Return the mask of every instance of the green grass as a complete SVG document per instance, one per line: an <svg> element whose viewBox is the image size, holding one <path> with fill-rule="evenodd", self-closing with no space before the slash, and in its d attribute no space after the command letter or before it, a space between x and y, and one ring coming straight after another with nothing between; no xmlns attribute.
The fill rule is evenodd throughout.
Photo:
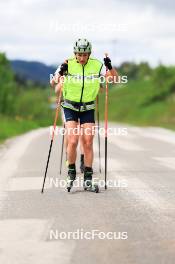
<svg viewBox="0 0 175 264"><path fill-rule="evenodd" d="M22 134L36 128L45 127L53 125L54 117L54 111L51 111L50 116L50 118L45 120L34 120L24 119L18 116L15 118L0 115L0 143L9 138L12 137ZM58 126L60 123L60 119L57 123Z"/></svg>
<svg viewBox="0 0 175 264"><path fill-rule="evenodd" d="M131 81L127 84L122 86L113 86L109 91L109 121L124 123L128 123L133 125L146 126L158 126L168 128L175 130L175 106L174 108L175 100L175 95L171 94L170 96L158 101L151 101L156 91L154 86L151 80L139 80L137 81ZM100 115L102 120L104 120L104 107L105 93L100 96Z"/></svg>
<svg viewBox="0 0 175 264"><path fill-rule="evenodd" d="M2 142L6 139L10 137L12 137L23 133L33 129L38 128L38 124L35 122L31 120L26 120L10 118L11 117L0 116L0 142Z"/></svg>
<svg viewBox="0 0 175 264"><path fill-rule="evenodd" d="M13 110L9 114L0 114L0 142L2 143L5 139L27 132L27 131L41 127L45 127L53 125L55 114L55 110L50 109L49 90L35 89L31 89L23 91L20 94L14 101ZM60 114L59 119L58 125L60 122Z"/></svg>

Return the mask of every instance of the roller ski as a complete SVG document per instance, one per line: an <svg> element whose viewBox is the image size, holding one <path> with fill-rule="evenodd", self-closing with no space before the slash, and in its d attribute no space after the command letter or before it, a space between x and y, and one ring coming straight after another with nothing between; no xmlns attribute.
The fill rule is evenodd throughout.
<svg viewBox="0 0 175 264"><path fill-rule="evenodd" d="M93 183L92 178L93 171L92 168L85 167L84 176L84 182L83 187L85 191L89 191L97 193L99 193L99 187L97 183Z"/></svg>
<svg viewBox="0 0 175 264"><path fill-rule="evenodd" d="M75 166L69 165L68 171L67 182L67 190L69 193L72 187L73 187L73 183L76 178L76 171Z"/></svg>

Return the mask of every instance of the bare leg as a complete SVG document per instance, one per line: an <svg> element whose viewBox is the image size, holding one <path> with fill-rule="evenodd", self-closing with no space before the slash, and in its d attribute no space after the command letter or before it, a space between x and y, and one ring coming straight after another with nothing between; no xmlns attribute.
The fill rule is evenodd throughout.
<svg viewBox="0 0 175 264"><path fill-rule="evenodd" d="M68 121L67 123L66 121L67 137L67 147L68 163L71 164L75 164L76 160L77 148L79 135L78 135L75 133L78 127L78 123L74 121Z"/></svg>
<svg viewBox="0 0 175 264"><path fill-rule="evenodd" d="M86 167L92 167L93 159L93 139L94 137L93 132L93 128L95 124L93 123L86 123L84 124L83 125L83 133L82 137L84 149L84 162Z"/></svg>

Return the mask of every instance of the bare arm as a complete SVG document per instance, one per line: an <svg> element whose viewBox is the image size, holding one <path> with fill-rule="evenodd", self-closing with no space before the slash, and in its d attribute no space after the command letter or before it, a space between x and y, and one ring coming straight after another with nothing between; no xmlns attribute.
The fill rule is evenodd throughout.
<svg viewBox="0 0 175 264"><path fill-rule="evenodd" d="M110 69L112 70L108 70L105 76L106 77L108 82L113 83L118 81L118 73L115 68Z"/></svg>
<svg viewBox="0 0 175 264"><path fill-rule="evenodd" d="M68 71L68 60L64 60L66 61L60 65L56 71L54 76L53 77L50 82L51 87L53 88L59 84L61 81L61 84L63 80L62 79L63 75Z"/></svg>
<svg viewBox="0 0 175 264"><path fill-rule="evenodd" d="M108 70L105 75L106 78L109 83L113 83L118 81L118 74L115 68L112 67L111 60L107 55L106 53L105 55L106 57L104 59L104 64Z"/></svg>

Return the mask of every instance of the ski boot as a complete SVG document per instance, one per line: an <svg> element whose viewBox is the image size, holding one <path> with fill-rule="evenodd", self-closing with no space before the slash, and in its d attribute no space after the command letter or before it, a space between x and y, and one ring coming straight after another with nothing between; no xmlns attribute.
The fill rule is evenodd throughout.
<svg viewBox="0 0 175 264"><path fill-rule="evenodd" d="M74 164L70 164L68 167L68 171L67 182L67 190L69 193L73 185L73 183L76 178L76 171L75 166Z"/></svg>
<svg viewBox="0 0 175 264"><path fill-rule="evenodd" d="M92 176L93 172L92 168L88 167L85 167L84 172L84 185L83 183L84 190L89 191L95 192L98 193L99 191L99 186L97 184L93 184L92 180Z"/></svg>
<svg viewBox="0 0 175 264"><path fill-rule="evenodd" d="M81 173L84 173L84 154L81 154L80 161L80 169Z"/></svg>

